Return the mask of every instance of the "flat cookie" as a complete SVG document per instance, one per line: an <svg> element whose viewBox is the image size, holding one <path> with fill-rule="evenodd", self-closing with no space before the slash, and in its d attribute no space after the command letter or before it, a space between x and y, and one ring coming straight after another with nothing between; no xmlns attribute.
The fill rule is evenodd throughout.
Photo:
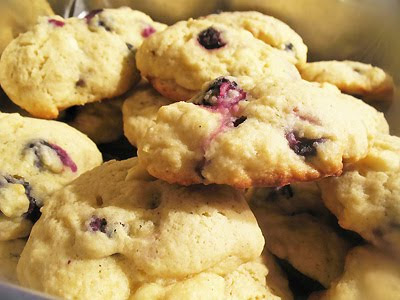
<svg viewBox="0 0 400 300"><path fill-rule="evenodd" d="M314 81L322 83L327 82L337 86L342 92L360 97L367 101L382 100L390 100L392 95L393 95L394 85L392 77L379 68L368 64L352 61L322 61L320 62L316 62L304 64L299 67L302 78L309 81Z"/></svg>
<svg viewBox="0 0 400 300"><path fill-rule="evenodd" d="M16 240L4 241L0 241L0 281L10 282L16 284L18 283L16 270L20 255L26 243L26 240L20 239L14 239Z"/></svg>
<svg viewBox="0 0 400 300"><path fill-rule="evenodd" d="M239 269L241 265L254 260L261 254L264 242L260 229L241 192L226 186L200 186L184 187L171 185L151 177L139 167L136 158L123 161L111 161L82 175L72 183L55 193L42 209L42 217L35 225L18 265L18 277L22 285L65 298L125 299L139 297L141 288L150 284L168 285L182 282L186 278L192 278L199 274L205 273L225 278ZM199 293L205 288L212 294L214 285L203 286Z"/></svg>
<svg viewBox="0 0 400 300"><path fill-rule="evenodd" d="M370 246L364 246L352 249L346 258L345 270L341 277L325 292L323 292L309 299L318 300L374 300L378 299L393 300L398 300L400 293L400 260L393 258Z"/></svg>
<svg viewBox="0 0 400 300"><path fill-rule="evenodd" d="M162 96L149 85L145 85L133 91L135 92L130 97L125 100L122 108L124 133L132 145L136 146L138 142L144 137L147 130L156 123L155 122L159 108L165 105L171 104L170 100Z"/></svg>
<svg viewBox="0 0 400 300"><path fill-rule="evenodd" d="M101 164L102 160L101 155L94 143L84 135L67 125L61 122L24 118L17 114L10 114L0 113L0 151L1 155L0 168L0 241L4 241L28 236L33 223L40 217L40 208L50 195L55 191L66 185L81 174Z"/></svg>
<svg viewBox="0 0 400 300"><path fill-rule="evenodd" d="M118 35L108 31L100 25L95 28L84 19L71 18L67 19L55 16L53 17L41 17L38 24L29 31L20 35L8 45L1 56L0 65L0 82L2 87L11 100L34 116L45 118L56 118L60 110L75 105L79 105L117 96L125 92L132 86L139 81L140 77L135 65L135 52L131 51L125 41Z"/></svg>
<svg viewBox="0 0 400 300"><path fill-rule="evenodd" d="M225 12L217 14L212 14L203 18L218 23L222 23L232 27L245 29L251 33L256 38L281 51L289 60L297 65L305 64L307 59L307 47L303 42L302 38L292 29L285 23L273 17L254 11L247 11L243 12Z"/></svg>
<svg viewBox="0 0 400 300"><path fill-rule="evenodd" d="M248 76L255 78L266 76L271 73L289 80L300 79L299 73L296 68L282 55L280 51L257 39L248 31L205 19L191 20L176 23L160 33L156 33L144 41L137 53L136 57L138 69L162 95L173 100L186 100L199 91L204 83L217 77L226 75L237 76Z"/></svg>
<svg viewBox="0 0 400 300"><path fill-rule="evenodd" d="M287 261L296 269L303 274L319 282L326 287L343 272L345 257L351 245L348 241L340 235L335 224L335 219L323 205L320 193L315 183L302 183L289 185L281 188L262 188L255 191L251 201L251 207L263 232L266 242L265 248L278 257Z"/></svg>
<svg viewBox="0 0 400 300"><path fill-rule="evenodd" d="M242 89L234 78L221 77L205 85L203 91L187 102L174 103L160 108L154 125L150 127L143 139L138 144L138 155L140 161L152 175L168 182L186 185L199 183L208 184L212 183L226 184L240 188L247 188L253 186L281 186L292 182L313 180L327 176L340 174L344 163L356 161L366 156L373 139L378 132L388 133L388 126L382 114L359 100L339 93L336 89L326 88L302 80L284 81L271 76L252 83L247 82Z"/></svg>
<svg viewBox="0 0 400 300"><path fill-rule="evenodd" d="M365 158L347 167L342 176L334 178L328 178L319 182L322 193L322 197L326 205L337 217L341 226L359 233L362 237L385 250L390 249L396 254L400 249L400 179L398 175L400 168L400 138L395 136L383 135L376 139L373 147Z"/></svg>

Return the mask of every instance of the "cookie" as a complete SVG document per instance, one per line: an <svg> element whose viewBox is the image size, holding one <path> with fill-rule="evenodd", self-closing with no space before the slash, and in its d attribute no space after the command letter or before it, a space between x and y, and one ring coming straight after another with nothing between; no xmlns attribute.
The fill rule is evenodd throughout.
<svg viewBox="0 0 400 300"><path fill-rule="evenodd" d="M185 185L200 183L207 184L211 183L226 184L240 188L255 186L281 186L292 182L313 180L327 176L340 174L344 163L350 163L366 156L373 139L377 132L388 132L388 126L382 114L359 100L339 93L336 89L326 88L302 80L286 81L271 76L254 82L249 81L241 87L238 80L230 77L221 77L205 85L203 91L191 99L190 103L180 102L161 107L158 112L155 124L148 129L145 136L138 144L138 154L141 164L154 176L170 183L177 183Z"/></svg>
<svg viewBox="0 0 400 300"><path fill-rule="evenodd" d="M285 23L273 17L254 11L246 11L244 12L225 12L217 14L213 14L205 17L205 19L218 23L222 23L232 27L245 29L251 33L256 38L277 49L292 62L299 66L307 62L307 47L303 42L302 38L292 29Z"/></svg>
<svg viewBox="0 0 400 300"><path fill-rule="evenodd" d="M340 225L344 228L355 231L378 247L398 253L400 249L400 225L399 221L400 211L400 180L398 176L400 169L400 138L395 136L383 135L376 139L372 149L364 159L348 166L342 176L335 178L328 178L319 182L322 193L322 197L327 207L337 216Z"/></svg>
<svg viewBox="0 0 400 300"><path fill-rule="evenodd" d="M391 100L393 94L394 86L393 80L391 76L381 69L368 64L352 61L322 61L320 62L316 62L304 64L299 67L302 78L309 81L324 82L330 83L338 87L342 92L360 97L366 101L383 100Z"/></svg>
<svg viewBox="0 0 400 300"><path fill-rule="evenodd" d="M77 129L86 135L97 144L112 142L119 139L123 135L122 106L124 100L120 98L93 103L89 103L83 106L75 106L65 111L65 115L60 119L66 122L71 126Z"/></svg>
<svg viewBox="0 0 400 300"><path fill-rule="evenodd" d="M297 68L282 55L280 51L257 39L248 31L205 19L191 20L176 23L160 33L156 33L144 41L136 54L137 66L140 71L163 96L175 100L186 100L199 91L204 83L222 75L241 76L249 76L255 78L272 74L293 80L300 78Z"/></svg>
<svg viewBox="0 0 400 300"><path fill-rule="evenodd" d="M55 16L53 17L41 17L36 25L29 31L20 35L8 45L1 56L0 65L0 82L2 87L11 100L34 116L44 118L56 118L61 110L74 105L79 105L117 96L125 92L132 86L139 81L140 77L135 65L135 54L121 37L107 30L99 24L95 29L84 19L73 18L67 19Z"/></svg>
<svg viewBox="0 0 400 300"><path fill-rule="evenodd" d="M251 200L251 207L263 232L266 242L265 248L278 257L287 261L301 273L319 282L326 287L343 272L345 258L351 244L338 233L336 220L323 205L320 193L315 183L303 183L289 185L279 188L261 188L256 190Z"/></svg>
<svg viewBox="0 0 400 300"><path fill-rule="evenodd" d="M108 298L124 299L130 297L134 298L141 288L150 284L160 284L164 286L204 273L225 278L244 264L254 260L261 254L264 242L260 229L241 192L226 186L201 186L183 187L166 183L151 177L137 164L137 158L124 161L111 161L82 175L76 180L53 195L42 209L42 217L35 225L18 265L18 277L22 285L66 298ZM208 285L207 289L211 294L214 285Z"/></svg>
<svg viewBox="0 0 400 300"><path fill-rule="evenodd" d="M84 135L67 125L61 122L24 118L17 114L0 113L0 152L2 158L0 164L0 242L28 236L33 223L40 217L40 208L52 193L61 188L81 174L101 164L102 160L101 155L94 143Z"/></svg>
<svg viewBox="0 0 400 300"><path fill-rule="evenodd" d="M326 291L312 298L314 300L318 299L323 300L362 300L370 300L379 299L392 300L399 299L400 291L400 263L398 259L391 257L371 246L363 246L351 250L346 259L345 270L341 277L335 282L333 286Z"/></svg>
<svg viewBox="0 0 400 300"><path fill-rule="evenodd" d="M134 91L134 93L124 101L122 109L124 133L132 145L136 146L139 140L141 140L145 134L148 128L155 124L155 121L159 108L165 105L171 104L170 100L162 96L149 85L144 85Z"/></svg>
<svg viewBox="0 0 400 300"><path fill-rule="evenodd" d="M16 270L20 255L26 243L26 241L22 239L14 239L16 240L4 241L0 241L0 281L4 281L12 283L18 283Z"/></svg>

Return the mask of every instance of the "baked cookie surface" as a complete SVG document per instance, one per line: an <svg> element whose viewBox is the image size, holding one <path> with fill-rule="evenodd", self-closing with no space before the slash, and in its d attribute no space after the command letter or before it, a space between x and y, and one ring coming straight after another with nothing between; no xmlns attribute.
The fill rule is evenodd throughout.
<svg viewBox="0 0 400 300"><path fill-rule="evenodd" d="M386 100L390 100L394 89L394 85L392 77L379 68L368 64L352 61L322 61L320 62L314 62L301 65L299 68L302 78L309 81L314 81L322 83L327 82L337 86L342 92L360 97L367 101Z"/></svg>
<svg viewBox="0 0 400 300"><path fill-rule="evenodd" d="M388 132L388 126L382 114L355 98L342 94L337 90L300 80L290 81L278 80L272 77L264 78L254 82L225 77L221 77L203 86L203 90L188 102L178 102L160 108L155 122L138 145L139 160L153 176L169 182L187 185L198 183L207 184L211 183L226 184L240 188L255 186L281 186L291 182L312 180L341 173L343 162L353 162L366 156L373 139L378 132ZM242 82L247 82L242 86L238 86Z"/></svg>
<svg viewBox="0 0 400 300"><path fill-rule="evenodd" d="M0 113L0 152L2 158L0 164L0 241L9 240L28 236L32 225L40 217L40 208L51 194L65 185L86 171L101 164L102 160L101 155L94 143L84 135L67 125L60 122L25 118L17 114Z"/></svg>
<svg viewBox="0 0 400 300"><path fill-rule="evenodd" d="M341 227L358 232L362 237L385 250L391 249L397 254L400 248L400 234L399 225L400 205L400 179L398 175L400 168L400 138L395 136L383 135L376 139L373 147L365 158L347 167L343 175L335 178L328 178L319 182L322 193L322 197L326 205L337 217Z"/></svg>
<svg viewBox="0 0 400 300"><path fill-rule="evenodd" d="M48 201L42 210L42 217L35 225L18 265L18 277L22 285L67 298L80 297L111 298L124 299L135 295L145 286L152 285L168 286L203 273L221 277L220 281L231 273L237 271L240 266L256 259L261 253L264 242L260 229L243 196L240 192L226 186L201 186L183 187L171 185L151 177L137 165L137 158L119 162L111 161L83 175L66 187L53 195L55 201ZM212 292L214 285L208 285L207 291Z"/></svg>
<svg viewBox="0 0 400 300"><path fill-rule="evenodd" d="M15 240L4 241L0 241L0 280L16 284L18 283L16 270L20 255L27 241L23 239L13 239Z"/></svg>

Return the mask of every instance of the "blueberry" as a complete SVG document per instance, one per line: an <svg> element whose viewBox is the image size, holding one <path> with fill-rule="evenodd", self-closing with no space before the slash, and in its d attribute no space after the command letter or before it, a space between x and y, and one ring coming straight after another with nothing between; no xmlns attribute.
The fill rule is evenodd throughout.
<svg viewBox="0 0 400 300"><path fill-rule="evenodd" d="M104 10L102 9L95 9L97 10L93 10L87 14L84 18L85 18L87 23L89 23L93 17L96 17L94 16L102 12Z"/></svg>
<svg viewBox="0 0 400 300"><path fill-rule="evenodd" d="M107 221L105 218L100 218L96 216L92 216L92 217L89 224L90 229L95 232L98 231L103 232L101 233L106 233Z"/></svg>
<svg viewBox="0 0 400 300"><path fill-rule="evenodd" d="M49 19L48 22L49 23L57 27L62 27L66 24L64 22L59 20L53 19Z"/></svg>
<svg viewBox="0 0 400 300"><path fill-rule="evenodd" d="M148 27L147 25L147 27L143 29L141 33L142 37L146 38L150 36L151 35L156 32L155 28L153 28L153 27L149 25Z"/></svg>
<svg viewBox="0 0 400 300"><path fill-rule="evenodd" d="M289 42L290 43L286 43L285 46L284 50L287 51L292 51L294 49L294 45L293 44Z"/></svg>
<svg viewBox="0 0 400 300"><path fill-rule="evenodd" d="M289 144L289 146L297 155L306 156L315 156L317 153L316 145L319 143L326 141L322 138L314 139L303 138L305 137L300 138L295 132L290 132L286 134L286 138Z"/></svg>
<svg viewBox="0 0 400 300"><path fill-rule="evenodd" d="M212 27L210 27L200 32L197 39L200 44L206 49L210 50L211 49L215 49L223 47L226 45L226 42L222 40L221 35L221 33Z"/></svg>
<svg viewBox="0 0 400 300"><path fill-rule="evenodd" d="M126 45L128 49L128 50L132 50L133 49L133 45L129 43L126 43Z"/></svg>
<svg viewBox="0 0 400 300"><path fill-rule="evenodd" d="M103 21L98 21L98 25L105 28L105 30L110 32L112 31L110 27L106 25L107 24Z"/></svg>
<svg viewBox="0 0 400 300"><path fill-rule="evenodd" d="M236 127L237 127L245 121L247 120L247 117L243 116L240 117L233 122L233 126Z"/></svg>

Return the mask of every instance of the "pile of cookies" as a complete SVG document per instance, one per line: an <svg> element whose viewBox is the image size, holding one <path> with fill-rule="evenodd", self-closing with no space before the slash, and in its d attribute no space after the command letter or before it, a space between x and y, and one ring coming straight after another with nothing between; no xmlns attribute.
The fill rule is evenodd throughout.
<svg viewBox="0 0 400 300"><path fill-rule="evenodd" d="M308 296L313 299L398 299L400 292L400 260L397 256L400 246L400 181L397 176L400 166L400 138L390 135L384 115L367 103L389 101L393 90L393 79L381 69L363 63L348 61L307 62L307 47L300 36L283 22L257 12L225 12L179 22L168 27L140 12L125 7L92 11L83 18L42 17L34 27L11 42L2 54L0 62L0 84L11 101L0 115L1 140L0 181L0 262L2 278L20 285L67 299L289 299ZM137 158L132 147L126 160L103 162L98 147L110 142L120 143L122 132L137 151Z"/></svg>

